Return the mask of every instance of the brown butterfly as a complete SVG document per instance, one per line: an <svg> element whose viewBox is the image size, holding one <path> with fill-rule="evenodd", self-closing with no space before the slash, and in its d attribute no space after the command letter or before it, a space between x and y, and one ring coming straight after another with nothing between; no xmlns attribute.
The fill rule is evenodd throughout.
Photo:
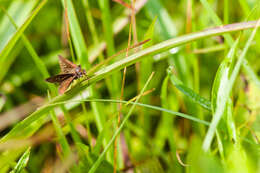
<svg viewBox="0 0 260 173"><path fill-rule="evenodd" d="M61 74L60 74L47 78L46 81L52 83L57 83L60 85L59 88L59 93L62 94L64 93L73 81L74 80L79 78L86 74L86 70L80 68L82 67L73 63L63 57L59 55L59 62L61 70Z"/></svg>

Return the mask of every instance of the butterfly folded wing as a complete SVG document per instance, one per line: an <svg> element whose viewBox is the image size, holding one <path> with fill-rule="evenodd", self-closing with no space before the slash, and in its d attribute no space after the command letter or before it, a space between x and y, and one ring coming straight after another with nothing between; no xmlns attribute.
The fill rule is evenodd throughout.
<svg viewBox="0 0 260 173"><path fill-rule="evenodd" d="M72 76L68 78L60 83L59 89L59 93L61 94L65 93L65 92L75 78L77 76Z"/></svg>
<svg viewBox="0 0 260 173"><path fill-rule="evenodd" d="M74 74L73 73L70 73L66 74L61 74L50 77L45 80L48 82L53 83L57 83L61 84L63 81L68 79L69 78L74 76Z"/></svg>
<svg viewBox="0 0 260 173"><path fill-rule="evenodd" d="M59 62L61 70L61 73L75 73L75 69L77 68L77 65L71 62L65 58L63 58L63 57L59 55Z"/></svg>

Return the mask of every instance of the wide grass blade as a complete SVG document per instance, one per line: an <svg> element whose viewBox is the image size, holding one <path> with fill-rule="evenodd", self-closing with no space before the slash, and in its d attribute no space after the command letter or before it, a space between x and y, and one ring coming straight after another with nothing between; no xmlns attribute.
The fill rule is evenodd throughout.
<svg viewBox="0 0 260 173"><path fill-rule="evenodd" d="M216 110L215 112L214 110L213 118L211 122L210 126L206 135L203 142L203 146L202 146L204 151L208 151L218 124L224 112L229 96L230 96L233 85L238 74L243 61L250 46L251 45L255 35L260 23L259 19L255 28L249 38L241 54L238 59L234 68L232 71L230 78L227 72L223 73L227 76L220 80L220 82L219 86L220 90L218 90L218 96L217 98L221 99L221 101L217 101ZM232 55L236 48L238 44L238 40L233 46L228 55ZM228 67L225 67L224 70L229 70ZM224 60L230 60L228 59L230 58L226 59ZM232 65L230 64L228 65L228 66Z"/></svg>
<svg viewBox="0 0 260 173"><path fill-rule="evenodd" d="M17 1L12 1L12 2L9 6L7 11L12 17L15 21L19 27L23 24L28 17L30 13L33 9L36 4L37 4L37 0L35 1L29 1L15 0ZM10 20L6 17L4 15L2 19L0 22L0 36L1 40L0 45L0 52L1 52L8 42L8 40L12 37L16 30L9 21ZM5 8L2 6L0 6L0 8Z"/></svg>
<svg viewBox="0 0 260 173"><path fill-rule="evenodd" d="M101 10L102 21L104 30L105 37L107 45L107 48L108 56L112 56L115 52L114 42L113 35L112 25L111 14L110 10L109 1L107 0L98 0L99 6Z"/></svg>
<svg viewBox="0 0 260 173"><path fill-rule="evenodd" d="M83 68L88 68L90 67L88 61L87 56L88 58L86 44L78 21L77 18L73 4L71 0L61 0L64 8L66 7L65 4L65 2L67 6L68 18L69 26L70 30L69 30L71 35L75 50L76 50L77 58L79 59L80 63Z"/></svg>
<svg viewBox="0 0 260 173"><path fill-rule="evenodd" d="M15 33L4 48L0 53L0 67L4 67L5 65L4 66L6 59L7 59L10 52L13 48L15 45L15 44L22 35L22 34L24 31L29 25L33 19L39 12L42 7L46 4L47 0L43 0L32 13L23 24ZM2 81L8 69L4 68L2 68L2 72L0 74L0 82Z"/></svg>
<svg viewBox="0 0 260 173"><path fill-rule="evenodd" d="M47 68L44 63L40 58L30 42L24 34L22 33L21 37L24 44L28 51L31 55L36 66L40 72L43 78L44 79L50 76L49 75ZM17 30L19 29L13 18L3 9L5 13L6 14L13 25ZM47 84L48 86L51 91L51 93L55 93L55 89L54 86L48 83Z"/></svg>

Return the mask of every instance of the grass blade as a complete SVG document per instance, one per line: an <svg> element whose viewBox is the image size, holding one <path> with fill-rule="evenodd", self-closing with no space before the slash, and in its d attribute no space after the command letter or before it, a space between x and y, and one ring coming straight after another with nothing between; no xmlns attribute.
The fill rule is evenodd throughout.
<svg viewBox="0 0 260 173"><path fill-rule="evenodd" d="M107 45L107 48L108 56L111 56L116 53L115 52L114 44L113 33L112 26L111 17L110 13L111 14L109 5L109 1L107 0L98 0L99 6L101 10L102 20L104 31L106 41Z"/></svg>
<svg viewBox="0 0 260 173"><path fill-rule="evenodd" d="M210 17L216 25L223 25L222 21L221 20L210 6L210 4L206 1L208 0L200 0L204 7L207 11L208 12ZM259 86L260 81L255 73L252 69L248 64L247 60L245 59L244 58L243 67L244 71L249 75L250 75L249 77L254 79L255 83ZM229 46L230 46L231 48L234 43L234 41L230 34L225 34L223 35ZM242 7L246 7L247 6L244 0L240 0L240 5L241 3ZM257 3L256 6L256 10L258 6L258 4ZM249 12L246 12L248 17L249 13ZM254 10L253 8L252 12Z"/></svg>
<svg viewBox="0 0 260 173"><path fill-rule="evenodd" d="M26 167L29 160L30 154L30 152L31 148L29 147L24 153L19 160L15 167L11 172L12 173L18 173L22 172L25 167Z"/></svg>
<svg viewBox="0 0 260 173"><path fill-rule="evenodd" d="M38 2L38 0L34 1L29 1L15 0L17 1L13 1L8 8L8 13L15 19L15 23L20 27L25 21L28 17L30 13ZM0 52L1 52L8 42L8 40L12 37L16 30L9 21L10 20L6 17L4 15L0 23L0 36L1 40L0 45ZM2 5L0 8L4 8Z"/></svg>
<svg viewBox="0 0 260 173"><path fill-rule="evenodd" d="M62 95L55 97L48 103L51 104L71 99L81 91L88 87L90 85L94 83L119 70L125 68L123 67L128 66L145 58L146 55L154 54L161 51L166 50L170 48L179 46L189 42L204 38L211 36L219 35L224 33L237 31L255 27L256 23L255 21L250 21L252 22L239 23L218 27L195 33L189 34L168 40L165 41L140 51L122 60L116 62L104 68L97 71L93 77L89 79L84 81L70 90L66 93ZM54 106L45 106L47 105L41 107L25 119L19 123L8 133L0 140L0 142L12 137L16 135L22 129L41 117L50 110Z"/></svg>
<svg viewBox="0 0 260 173"><path fill-rule="evenodd" d="M85 41L78 21L77 18L73 4L71 0L62 0L63 6L65 9L65 3L67 3L68 19L69 24L70 32L74 46L74 47L76 51L77 57L79 59L80 63L83 68L89 68L89 65L87 57L87 50Z"/></svg>
<svg viewBox="0 0 260 173"><path fill-rule="evenodd" d="M234 83L236 78L238 74L243 61L250 46L251 45L255 35L260 23L260 21L259 19L255 28L249 38L243 50L241 55L239 57L230 77L229 81L224 81L223 84L225 86L221 86L220 84L220 88L224 87L223 88L222 92L220 93L222 98L221 101L222 102L219 102L214 113L213 118L207 133L205 137L203 142L203 146L202 146L204 151L208 151L211 143L219 121L225 109L225 106L227 102ZM230 52L231 54L233 50L234 49L235 49L238 43L239 42L236 42Z"/></svg>
<svg viewBox="0 0 260 173"><path fill-rule="evenodd" d="M4 48L0 53L0 67L4 67L4 63L10 52L13 48L15 45L15 44L22 35L22 34L24 31L29 25L34 18L38 13L42 7L46 4L47 0L43 0L32 13L23 24L15 33ZM4 72L3 70L0 74L0 82L2 81L7 71L7 69L6 68Z"/></svg>
<svg viewBox="0 0 260 173"><path fill-rule="evenodd" d="M138 96L136 100L130 109L128 113L123 120L119 127L114 134L109 142L106 146L104 150L100 155L99 157L93 165L89 171L89 173L94 173L95 171L98 167L102 161L105 155L108 150L112 145L117 136L119 135L127 121L131 115L134 109L135 109L136 103L137 103L144 92L153 76L154 73L153 72L147 81L145 85L141 91L139 96Z"/></svg>
<svg viewBox="0 0 260 173"><path fill-rule="evenodd" d="M211 111L211 105L210 101L209 101L193 91L193 90L187 87L172 73L172 68L174 68L170 66L167 71L168 74L173 85L178 89L185 95L189 97L192 101L198 104L204 108L210 111Z"/></svg>

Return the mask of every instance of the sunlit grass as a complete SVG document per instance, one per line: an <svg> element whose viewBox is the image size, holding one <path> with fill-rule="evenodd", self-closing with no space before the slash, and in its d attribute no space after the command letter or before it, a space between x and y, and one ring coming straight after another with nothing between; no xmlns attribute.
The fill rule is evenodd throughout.
<svg viewBox="0 0 260 173"><path fill-rule="evenodd" d="M19 0L15 1L0 1L0 46L0 172L43 172L47 170L68 172L124 172L128 171L143 172L259 172L259 117L260 83L258 75L260 67L258 60L260 52L259 46L260 36L258 29L260 4L257 0L221 1L192 0L182 1L143 0L118 2L106 0L91 1L85 0L37 1L33 2ZM88 75L75 81L65 94L58 96L56 85L45 83L44 78L60 73L57 57L61 53L88 71ZM135 7L137 11L131 11L131 6ZM126 67L128 73L122 73ZM118 145L114 148L115 140ZM38 99L36 106L34 99ZM115 54L124 49L120 54Z"/></svg>

